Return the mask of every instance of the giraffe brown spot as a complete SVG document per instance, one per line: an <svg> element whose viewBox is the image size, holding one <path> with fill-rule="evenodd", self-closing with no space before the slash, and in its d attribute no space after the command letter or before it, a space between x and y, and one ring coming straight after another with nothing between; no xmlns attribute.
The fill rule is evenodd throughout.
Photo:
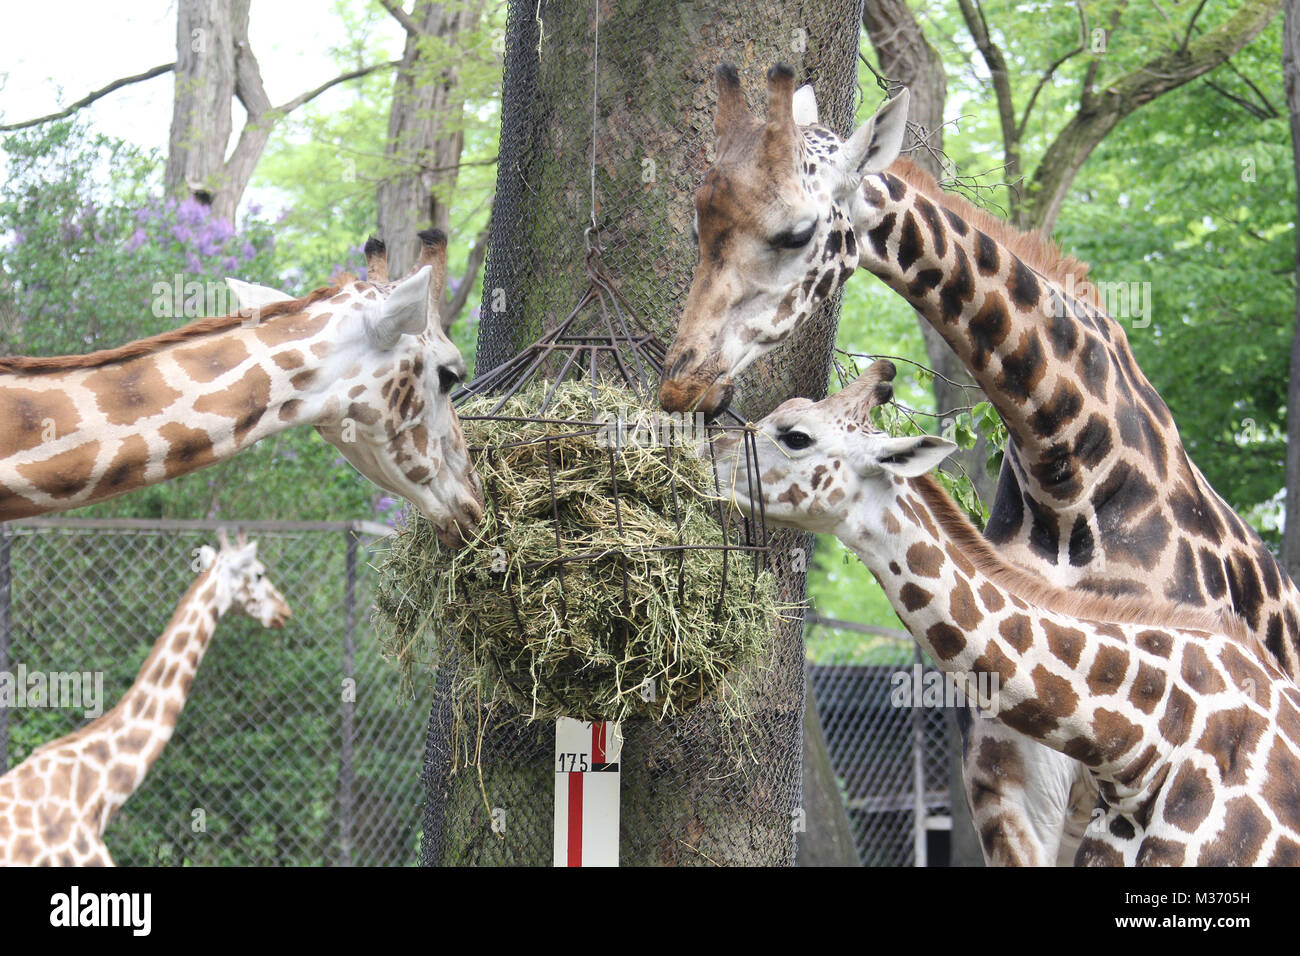
<svg viewBox="0 0 1300 956"><path fill-rule="evenodd" d="M134 790L135 776L133 769L121 763L117 763L109 770L107 783L110 791L120 794L129 794Z"/></svg>
<svg viewBox="0 0 1300 956"><path fill-rule="evenodd" d="M1005 603L1000 591L990 582L984 582L977 591L984 608L991 613L995 613L1004 607Z"/></svg>
<svg viewBox="0 0 1300 956"><path fill-rule="evenodd" d="M78 806L84 809L88 807L98 783L96 777L89 772L89 768L78 764L75 780L75 799Z"/></svg>
<svg viewBox="0 0 1300 956"><path fill-rule="evenodd" d="M994 240L982 231L975 229L975 263L980 273L986 276L994 274L998 270L999 264L998 248Z"/></svg>
<svg viewBox="0 0 1300 956"><path fill-rule="evenodd" d="M1150 768L1160 757L1160 753L1153 744L1147 746L1138 756L1113 775L1116 782L1128 787L1132 786L1147 773Z"/></svg>
<svg viewBox="0 0 1300 956"><path fill-rule="evenodd" d="M15 387L7 387L0 391L0 421L5 424L0 430L0 460L43 444L51 437L55 439L69 435L77 429L80 419L73 402L66 394L58 390L38 391Z"/></svg>
<svg viewBox="0 0 1300 956"><path fill-rule="evenodd" d="M282 421L292 421L296 419L304 403L300 400L296 399L291 399L286 401L281 405L278 418Z"/></svg>
<svg viewBox="0 0 1300 956"><path fill-rule="evenodd" d="M927 605L933 597L932 593L911 582L907 582L900 591L900 598L906 610L915 611Z"/></svg>
<svg viewBox="0 0 1300 956"><path fill-rule="evenodd" d="M1300 866L1300 845L1288 838L1282 837L1278 841L1268 862L1270 867L1295 867Z"/></svg>
<svg viewBox="0 0 1300 956"><path fill-rule="evenodd" d="M1083 396L1075 386L1066 379L1062 379L1049 399L1041 404L1037 410L1030 416L1029 424L1039 436L1044 438L1051 437L1073 421L1079 414L1083 407Z"/></svg>
<svg viewBox="0 0 1300 956"><path fill-rule="evenodd" d="M314 382L318 376L317 370L313 369L307 369L292 376L290 380L291 385L298 391L303 391L309 388Z"/></svg>
<svg viewBox="0 0 1300 956"><path fill-rule="evenodd" d="M170 446L164 461L164 476L168 479L185 474L214 463L217 461L209 434L201 429L190 428L178 422L170 422L158 428L158 433Z"/></svg>
<svg viewBox="0 0 1300 956"><path fill-rule="evenodd" d="M972 663L972 670L979 674L986 674L995 675L1000 683L993 689L1006 685L1013 679L1017 669L1016 661L1005 654L996 642L990 642L987 646L985 652ZM974 699L975 693L968 694L968 699Z"/></svg>
<svg viewBox="0 0 1300 956"><path fill-rule="evenodd" d="M888 566L891 573L895 575L901 575L901 568L897 562L891 560Z"/></svg>
<svg viewBox="0 0 1300 956"><path fill-rule="evenodd" d="M1001 372L997 381L997 388L1017 404L1024 404L1039 385L1045 373L1045 360L1039 335L1032 327L1023 332L1015 350L1003 356Z"/></svg>
<svg viewBox="0 0 1300 956"><path fill-rule="evenodd" d="M236 444L240 443L262 418L269 406L271 381L269 375L258 366L253 366L240 379L221 391L202 395L194 403L195 410L202 413L208 413L233 419L235 423L234 434Z"/></svg>
<svg viewBox="0 0 1300 956"><path fill-rule="evenodd" d="M319 359L323 359L332 352L333 346L328 342L315 342L310 348L311 353ZM385 373L385 369L380 369L375 372L376 377Z"/></svg>
<svg viewBox="0 0 1300 956"><path fill-rule="evenodd" d="M1050 311L1047 334L1055 356L1059 361L1064 361L1077 346L1079 338L1079 329L1066 307L1060 295L1053 289L1049 287Z"/></svg>
<svg viewBox="0 0 1300 956"><path fill-rule="evenodd" d="M986 370L990 358L1004 342L1010 331L1011 326L1004 298L996 291L990 291L985 297L982 307L969 321L967 329L972 351L970 359L972 367L976 372Z"/></svg>
<svg viewBox="0 0 1300 956"><path fill-rule="evenodd" d="M1032 624L1027 616L1020 614L1014 614L1000 622L999 633L1016 652L1024 653L1032 643L1033 637Z"/></svg>
<svg viewBox="0 0 1300 956"><path fill-rule="evenodd" d="M1135 637L1134 642L1138 648L1149 653L1162 658L1169 658L1173 644L1173 640L1170 633L1148 629L1140 632Z"/></svg>
<svg viewBox="0 0 1300 956"><path fill-rule="evenodd" d="M1161 734L1170 745L1176 747L1186 742L1190 736L1192 723L1196 712L1195 701L1180 688L1176 686L1171 689L1162 717L1157 725Z"/></svg>
<svg viewBox="0 0 1300 956"><path fill-rule="evenodd" d="M140 487L144 484L149 454L148 446L142 435L130 434L122 441L114 457L104 472L96 486L97 493L111 495L130 488Z"/></svg>
<svg viewBox="0 0 1300 956"><path fill-rule="evenodd" d="M1174 603L1200 607L1206 603L1200 589L1195 558L1190 545L1186 540L1181 540L1176 553L1173 575L1166 587L1164 595Z"/></svg>
<svg viewBox="0 0 1300 956"><path fill-rule="evenodd" d="M1238 549L1225 563L1228 586L1234 609L1249 625L1252 630L1258 630L1259 624L1260 610L1264 600L1260 579L1250 555Z"/></svg>
<svg viewBox="0 0 1300 956"><path fill-rule="evenodd" d="M282 370L289 371L302 367L305 363L305 358L302 352L296 349L289 349L274 354L273 358L277 366Z"/></svg>
<svg viewBox="0 0 1300 956"><path fill-rule="evenodd" d="M921 255L923 250L921 234L915 218L910 210L904 214L899 237L898 253L896 259L901 274L906 274Z"/></svg>
<svg viewBox="0 0 1300 956"><path fill-rule="evenodd" d="M867 232L867 237L878 259L887 259L887 248L888 240L893 231L896 220L896 215L893 211L884 215L878 225Z"/></svg>
<svg viewBox="0 0 1300 956"><path fill-rule="evenodd" d="M935 256L941 258L946 255L946 239L945 230L936 207L923 196L917 195L915 202L915 207L925 222L932 237Z"/></svg>
<svg viewBox="0 0 1300 956"><path fill-rule="evenodd" d="M941 541L944 537L939 531L926 506L917 497L909 496L907 500L912 506L913 514L932 539ZM969 573L973 573L973 565L966 561L966 566L972 568Z"/></svg>
<svg viewBox="0 0 1300 956"><path fill-rule="evenodd" d="M1262 710L1270 711L1272 707L1271 681L1266 673L1237 646L1230 643L1224 647L1220 660L1235 687L1242 691L1254 701Z"/></svg>
<svg viewBox="0 0 1300 956"><path fill-rule="evenodd" d="M1254 862L1271 828L1267 819L1262 812L1248 796L1240 796L1227 801L1224 824L1217 837L1204 848L1197 863L1201 866L1237 866Z"/></svg>
<svg viewBox="0 0 1300 956"><path fill-rule="evenodd" d="M1163 698L1166 686L1166 678L1164 672L1141 661L1129 694L1129 701L1143 713L1152 714Z"/></svg>
<svg viewBox="0 0 1300 956"><path fill-rule="evenodd" d="M45 781L34 773L27 773L19 779L17 788L20 797L28 803L35 804L45 796L46 792Z"/></svg>
<svg viewBox="0 0 1300 956"><path fill-rule="evenodd" d="M1109 763L1120 759L1140 743L1143 737L1143 729L1132 723L1121 712L1098 708L1093 716L1093 735L1100 755Z"/></svg>
<svg viewBox="0 0 1300 956"><path fill-rule="evenodd" d="M1261 796L1277 815L1279 822L1293 832L1300 831L1300 762L1281 737L1275 737L1267 759L1267 776L1262 787Z"/></svg>
<svg viewBox="0 0 1300 956"><path fill-rule="evenodd" d="M1043 665L1037 665L1030 674L1035 690L1035 694L1009 710L1001 711L999 717L1009 726L1036 739L1040 739L1058 727L1059 720L1074 713L1078 704L1078 695L1070 685L1068 680L1047 670Z"/></svg>
<svg viewBox="0 0 1300 956"><path fill-rule="evenodd" d="M1094 555L1094 540L1091 529L1085 516L1081 514L1077 516L1067 543L1068 560L1071 566L1082 567L1091 563Z"/></svg>
<svg viewBox="0 0 1300 956"><path fill-rule="evenodd" d="M97 406L111 425L132 425L144 418L159 414L171 406L183 394L167 385L153 357L145 357L121 363L105 366L88 375L84 381L84 387L95 396Z"/></svg>
<svg viewBox="0 0 1300 956"><path fill-rule="evenodd" d="M1185 845L1157 837L1145 837L1140 845L1135 862L1135 866L1159 866L1176 867L1184 865L1186 850Z"/></svg>
<svg viewBox="0 0 1300 956"><path fill-rule="evenodd" d="M197 382L204 383L210 382L236 367L249 357L248 348L237 338L227 336L213 339L199 346L175 349L171 354L187 376Z"/></svg>
<svg viewBox="0 0 1300 956"><path fill-rule="evenodd" d="M106 764L110 755L110 751L106 743L102 741L95 741L86 744L83 750L83 754L91 758L91 760L102 765Z"/></svg>
<svg viewBox="0 0 1300 956"><path fill-rule="evenodd" d="M366 389L366 385L357 385L348 390L348 397L354 399L361 395Z"/></svg>
<svg viewBox="0 0 1300 956"><path fill-rule="evenodd" d="M1117 848L1095 837L1087 836L1081 842L1075 858L1075 867L1111 867L1116 868L1124 866L1124 858Z"/></svg>
<svg viewBox="0 0 1300 956"><path fill-rule="evenodd" d="M950 660L960 653L965 648L966 640L962 632L956 628L944 622L940 622L931 626L926 632L927 639L935 655L939 660L946 661Z"/></svg>
<svg viewBox="0 0 1300 956"><path fill-rule="evenodd" d="M787 502L793 507L797 508L802 500L806 499L808 496L797 483L791 485L787 490L777 497L776 501Z"/></svg>
<svg viewBox="0 0 1300 956"><path fill-rule="evenodd" d="M982 620L984 615L977 605L974 594L966 580L958 578L955 583L950 594L949 611L952 619L957 626L966 630L973 630Z"/></svg>
<svg viewBox="0 0 1300 956"><path fill-rule="evenodd" d="M1049 648L1053 654L1071 668L1076 668L1082 652L1086 644L1085 634L1079 629L1061 625L1048 618L1044 618L1042 625L1047 638Z"/></svg>
<svg viewBox="0 0 1300 956"><path fill-rule="evenodd" d="M100 448L100 441L91 441L38 462L19 465L15 470L24 478L55 499L68 499L85 490L91 479Z"/></svg>
<svg viewBox="0 0 1300 956"><path fill-rule="evenodd" d="M171 643L171 647L174 652L178 654L183 652L188 645L192 637L192 632L182 629L176 632Z"/></svg>
<svg viewBox="0 0 1300 956"><path fill-rule="evenodd" d="M321 332L332 317L332 312L325 311L314 315L304 312L274 317L256 326L255 333L264 345L271 347L312 337ZM317 345L312 345L312 351L316 353ZM325 345L326 352L331 346Z"/></svg>
<svg viewBox="0 0 1300 956"><path fill-rule="evenodd" d="M937 578L944 562L943 552L939 548L924 542L916 542L909 547L906 553L906 558L909 569L915 574L924 577Z"/></svg>
<svg viewBox="0 0 1300 956"><path fill-rule="evenodd" d="M1096 696L1106 696L1114 693L1123 682L1129 665L1129 658L1127 652L1121 648L1112 646L1102 646L1098 650L1086 679L1089 691Z"/></svg>
<svg viewBox="0 0 1300 956"><path fill-rule="evenodd" d="M967 302L971 301L975 294L975 286L968 259L964 250L959 245L955 249L955 262L951 269L952 274L949 282L942 287L940 294L941 315L949 323L955 322L961 315Z"/></svg>
<svg viewBox="0 0 1300 956"><path fill-rule="evenodd" d="M1185 763L1168 784L1163 814L1165 820L1187 833L1193 833L1205 821L1214 805L1214 789L1208 775L1200 768Z"/></svg>
<svg viewBox="0 0 1300 956"><path fill-rule="evenodd" d="M1031 270L1016 256L1012 254L1012 262L1009 280L1009 289L1012 302L1022 311L1028 311L1036 306L1040 297L1040 290L1038 281Z"/></svg>
<svg viewBox="0 0 1300 956"><path fill-rule="evenodd" d="M1214 712L1207 717L1204 730L1195 747L1208 754L1217 764L1221 780L1228 786L1244 785L1251 768L1251 756L1268 728L1268 721L1244 705L1233 709Z"/></svg>
<svg viewBox="0 0 1300 956"><path fill-rule="evenodd" d="M950 543L945 543L944 548L945 553L953 562L961 573L969 578L973 578L977 574L975 565L958 549Z"/></svg>
<svg viewBox="0 0 1300 956"><path fill-rule="evenodd" d="M146 728L139 728L133 730L120 739L119 753L124 752L130 754L142 754L152 739L152 734Z"/></svg>
<svg viewBox="0 0 1300 956"><path fill-rule="evenodd" d="M891 512L887 511L883 513L881 518L882 526L887 534L896 535L901 532L901 526L898 521Z"/></svg>
<svg viewBox="0 0 1300 956"><path fill-rule="evenodd" d="M365 425L374 425L381 419L381 415L380 411L364 404L354 402L349 405L345 417Z"/></svg>
<svg viewBox="0 0 1300 956"><path fill-rule="evenodd" d="M1180 531L1195 535L1214 543L1221 541L1225 530L1214 509L1210 507L1200 489L1188 484L1180 484L1168 498L1168 505ZM1209 553L1206 548L1201 548L1202 557ZM1216 555L1213 560L1216 565L1220 564Z"/></svg>
<svg viewBox="0 0 1300 956"><path fill-rule="evenodd" d="M1193 691L1202 694L1215 694L1225 690L1225 684L1213 667L1203 649L1197 644L1183 641L1183 652L1180 673L1182 678Z"/></svg>

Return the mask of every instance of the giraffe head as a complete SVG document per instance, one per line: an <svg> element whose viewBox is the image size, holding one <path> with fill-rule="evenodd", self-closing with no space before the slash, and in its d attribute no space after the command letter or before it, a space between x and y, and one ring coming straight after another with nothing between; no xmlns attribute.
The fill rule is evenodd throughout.
<svg viewBox="0 0 1300 956"><path fill-rule="evenodd" d="M442 544L456 547L483 516L481 483L472 468L460 424L450 400L451 391L466 377L466 363L437 316L446 277L446 235L434 229L420 233L423 251L412 275L401 281L388 282L385 245L372 237L366 246L370 282L352 284L345 293L319 303L317 308L334 314L326 373L318 377L321 390L336 389L344 379L345 392L324 402L311 423L357 470L383 489L407 499L436 526ZM287 298L282 292L227 279L244 308L256 308Z"/></svg>
<svg viewBox="0 0 1300 956"><path fill-rule="evenodd" d="M895 369L891 362L878 361L845 389L817 403L804 398L789 399L757 424L756 464L761 482L752 482L745 457L739 453L740 437L730 435L714 440L715 453L723 486L733 489L738 505L749 514L759 509L747 490L761 484L762 512L767 523L820 533L837 534L849 520L863 526L856 530L870 534L896 492L896 482L925 474L958 447L948 440L932 436L889 437L877 430L869 420L870 408L890 400Z"/></svg>
<svg viewBox="0 0 1300 956"><path fill-rule="evenodd" d="M219 616L233 609L256 620L265 627L276 629L283 627L293 614L285 599L266 577L264 565L257 558L258 545L256 541L248 542L241 532L233 545L222 532L219 536L220 550L206 546L200 547L200 564L207 569L216 589L216 608Z"/></svg>
<svg viewBox="0 0 1300 956"><path fill-rule="evenodd" d="M818 124L817 106L810 86L795 91L793 69L780 64L768 72L768 102L766 120L757 119L747 108L735 68L725 64L717 70L716 159L694 196L699 259L674 343L667 356L660 400L665 410L718 413L731 401L734 378L758 358L771 351L840 287L858 265L858 244L853 227L864 176L886 168L898 155L906 125L908 91L900 92L846 141Z"/></svg>

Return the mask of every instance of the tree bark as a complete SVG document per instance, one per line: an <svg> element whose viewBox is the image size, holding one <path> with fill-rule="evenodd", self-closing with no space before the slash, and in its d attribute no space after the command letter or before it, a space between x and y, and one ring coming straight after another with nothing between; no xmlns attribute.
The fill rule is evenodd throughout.
<svg viewBox="0 0 1300 956"><path fill-rule="evenodd" d="M168 157L164 172L164 189L173 196L194 198L210 206L213 216L233 223L238 205L277 121L333 86L391 65L384 62L348 71L277 107L272 105L263 86L260 70L248 40L249 0L178 0L175 82ZM248 114L235 148L227 158L232 129L232 99L237 97Z"/></svg>
<svg viewBox="0 0 1300 956"><path fill-rule="evenodd" d="M697 255L690 237L693 190L712 160L714 100L712 69L722 60L736 63L752 105L763 111L766 69L779 60L793 64L800 81L817 85L823 119L844 133L851 122L857 41L858 0L760 0L743 6L721 0L607 0L601 3L595 118L592 83L593 40L592 4L518 0L512 7L507 43L498 185L487 257L477 368L485 372L516 354L571 311L587 286L584 232L592 217L592 139L595 126L595 212L602 263L624 297L663 342L670 341ZM758 760L740 774L722 751L718 712L706 703L672 726L629 721L622 755L624 864L698 865L791 864L800 791L804 681L802 628L794 621L774 633L771 666L760 679L758 712L742 729ZM549 863L550 845L534 841L532 828L490 840L481 836L488 819L473 774L444 782L437 743L431 738L426 773L431 785L425 861ZM798 339L744 378L744 413L755 420L790 395L824 396L837 315L830 310L811 320ZM541 776L519 785L521 762L500 755L524 753L524 745L489 737L485 746L496 762L483 768L486 791L512 794L511 818L537 819L550 812L549 753L544 740L526 760L542 759ZM791 551L812 552L808 537L786 532L776 536L781 557L789 567ZM803 571L783 575L781 600L800 604L806 595Z"/></svg>
<svg viewBox="0 0 1300 956"><path fill-rule="evenodd" d="M408 34L395 81L385 149L385 176L377 188L378 234L387 245L391 275L403 275L414 265L419 253L418 230L431 226L449 232L449 204L446 198L455 185L462 151L464 95L454 60L435 54L458 36L477 27L483 8L483 0L446 4L418 0L409 15L393 3L384 4L403 25ZM462 280L473 283L472 275Z"/></svg>
<svg viewBox="0 0 1300 956"><path fill-rule="evenodd" d="M810 678L806 687L806 706L804 724L803 783L803 803L805 831L797 834L797 848L796 865L802 867L861 866L854 837L823 733Z"/></svg>
<svg viewBox="0 0 1300 956"><path fill-rule="evenodd" d="M941 181L947 175L942 163L947 79L941 56L926 39L906 0L871 0L864 6L862 23L878 56L879 70L889 81L907 87L911 95L908 139L903 146L915 147L911 159ZM938 411L974 404L973 396L983 397L970 374L930 322L917 315L930 366L937 374L932 382ZM949 796L952 818L951 863L955 866L982 866L983 856L974 833L966 801L960 761L960 738L953 725L948 744L957 748L957 756L949 761ZM981 436L974 448L954 456L969 476L982 501L991 505L997 484L985 467L989 452L987 441Z"/></svg>
<svg viewBox="0 0 1300 956"><path fill-rule="evenodd" d="M1296 292L1297 298L1295 324L1291 349L1287 407L1287 425L1286 510L1283 537L1283 564L1293 579L1300 580L1300 242L1298 242L1296 261ZM1291 129L1295 175L1300 179L1300 0L1286 0L1284 7L1283 55L1282 70ZM1300 192L1297 196L1297 215L1300 216Z"/></svg>

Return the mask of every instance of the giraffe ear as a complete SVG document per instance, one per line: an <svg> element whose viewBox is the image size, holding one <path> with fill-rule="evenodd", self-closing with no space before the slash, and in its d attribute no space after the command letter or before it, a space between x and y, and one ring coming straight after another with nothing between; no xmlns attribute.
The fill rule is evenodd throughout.
<svg viewBox="0 0 1300 956"><path fill-rule="evenodd" d="M815 93L811 85L804 85L795 92L793 98L793 116L795 124L799 126L813 125L819 123L819 116Z"/></svg>
<svg viewBox="0 0 1300 956"><path fill-rule="evenodd" d="M841 152L841 164L844 172L852 177L860 177L886 169L899 156L905 131L910 93L905 87L855 132L845 144Z"/></svg>
<svg viewBox="0 0 1300 956"><path fill-rule="evenodd" d="M871 436L857 464L860 473L882 470L887 473L905 478L917 477L926 473L938 465L959 447L953 442L937 436L922 435L897 437Z"/></svg>
<svg viewBox="0 0 1300 956"><path fill-rule="evenodd" d="M290 300L295 298L283 292L266 286L258 285L227 277L225 282L238 301L240 308L244 310L251 310L258 309L277 302Z"/></svg>
<svg viewBox="0 0 1300 956"><path fill-rule="evenodd" d="M430 292L431 267L423 266L414 275L397 285L382 304L368 308L364 315L367 338L376 349L385 350L393 348L404 334L418 334L427 328L430 308L429 298Z"/></svg>
<svg viewBox="0 0 1300 956"><path fill-rule="evenodd" d="M204 545L198 549L199 568L206 570L212 567L217 557L217 551L210 546Z"/></svg>

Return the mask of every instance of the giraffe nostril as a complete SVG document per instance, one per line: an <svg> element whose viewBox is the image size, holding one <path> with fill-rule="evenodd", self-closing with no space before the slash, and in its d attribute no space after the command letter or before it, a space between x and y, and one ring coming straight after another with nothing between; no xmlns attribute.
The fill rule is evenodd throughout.
<svg viewBox="0 0 1300 956"><path fill-rule="evenodd" d="M672 364L668 371L667 376L669 380L675 379L679 377L694 359L696 354L694 349L688 349Z"/></svg>

